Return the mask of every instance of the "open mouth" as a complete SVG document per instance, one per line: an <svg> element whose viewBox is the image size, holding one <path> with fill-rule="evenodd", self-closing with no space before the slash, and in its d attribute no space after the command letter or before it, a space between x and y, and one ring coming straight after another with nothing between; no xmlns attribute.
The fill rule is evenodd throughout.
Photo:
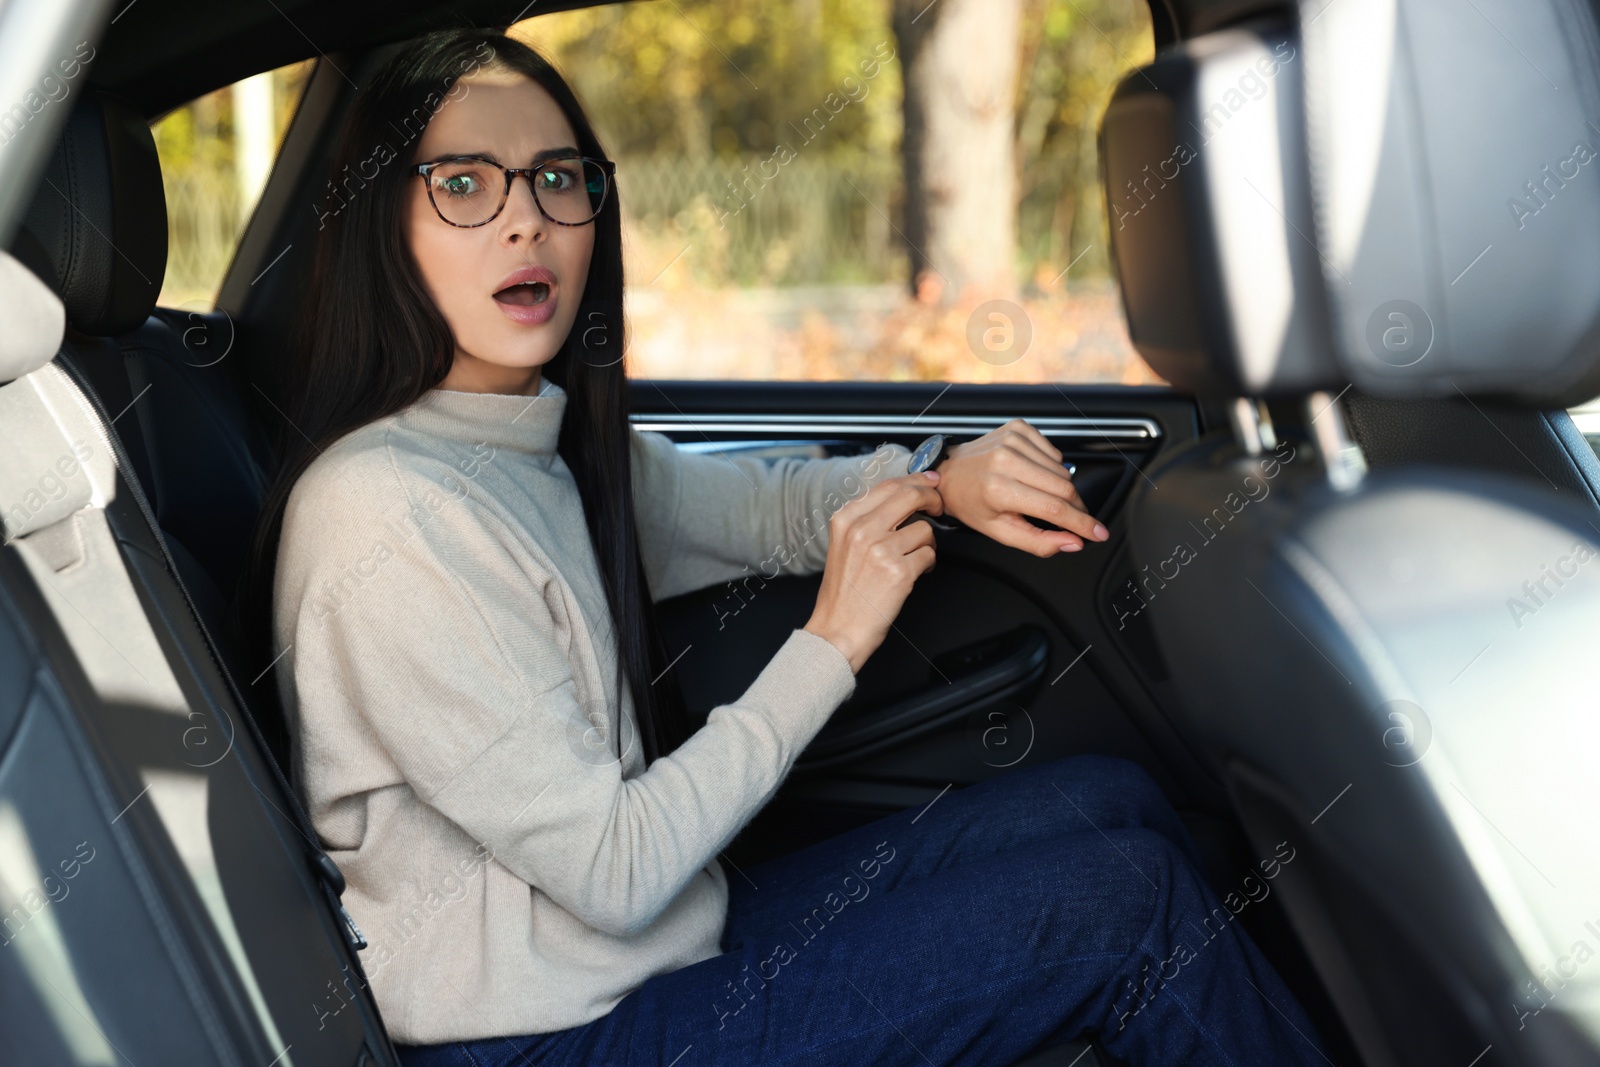
<svg viewBox="0 0 1600 1067"><path fill-rule="evenodd" d="M513 284L495 293L493 298L502 303L523 306L533 306L544 303L550 295L550 285L541 281L533 281Z"/></svg>

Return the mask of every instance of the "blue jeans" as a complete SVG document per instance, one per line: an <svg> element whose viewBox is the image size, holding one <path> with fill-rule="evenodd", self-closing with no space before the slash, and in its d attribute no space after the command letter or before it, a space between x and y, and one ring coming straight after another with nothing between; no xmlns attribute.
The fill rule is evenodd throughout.
<svg viewBox="0 0 1600 1067"><path fill-rule="evenodd" d="M1075 755L1002 774L744 871L728 866L730 899L720 955L646 981L601 1018L564 1031L399 1049L405 1067L572 1067L605 1064L716 1067L856 1065L1007 1067L1035 1049L1088 1035L1135 1067L1149 1065L1320 1066L1328 1062L1313 1025L1233 917L1244 897L1230 911L1198 874L1193 840L1153 781L1133 763L1108 757Z"/></svg>

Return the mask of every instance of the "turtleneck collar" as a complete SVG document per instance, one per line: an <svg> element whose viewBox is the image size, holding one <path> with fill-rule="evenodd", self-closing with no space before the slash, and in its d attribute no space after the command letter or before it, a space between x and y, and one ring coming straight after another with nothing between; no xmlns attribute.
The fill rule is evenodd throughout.
<svg viewBox="0 0 1600 1067"><path fill-rule="evenodd" d="M538 395L486 393L432 388L395 417L417 430L471 444L484 442L496 448L502 448L549 459L555 455L567 394L557 385L545 378Z"/></svg>

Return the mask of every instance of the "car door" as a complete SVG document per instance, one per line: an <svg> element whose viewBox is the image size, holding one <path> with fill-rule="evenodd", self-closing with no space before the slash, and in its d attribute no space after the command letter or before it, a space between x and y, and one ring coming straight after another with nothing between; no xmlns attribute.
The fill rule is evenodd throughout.
<svg viewBox="0 0 1600 1067"><path fill-rule="evenodd" d="M1212 798L1158 707L1164 672L1138 617L1149 592L1130 571L1123 545L1121 508L1143 467L1159 452L1195 438L1202 420L1193 400L1162 387L695 381L635 382L634 425L669 435L684 449L715 454L824 456L862 453L888 441L912 447L931 432L974 437L1018 416L1030 420L1064 453L1088 509L1113 532L1110 540L1043 560L963 528L937 531L937 566L917 584L884 645L859 673L857 690L804 751L779 794L728 851L737 864L755 863L1013 767L1080 752L1119 754L1149 767L1180 800L1203 805ZM752 568L741 578L658 605L689 706L701 713L742 693L792 629L806 623L821 577L773 577L777 568ZM796 526L796 540L812 532Z"/></svg>

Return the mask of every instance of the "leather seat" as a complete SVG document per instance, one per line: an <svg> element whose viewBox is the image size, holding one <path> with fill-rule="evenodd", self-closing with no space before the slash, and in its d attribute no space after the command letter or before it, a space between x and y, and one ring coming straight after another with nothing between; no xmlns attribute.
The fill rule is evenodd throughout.
<svg viewBox="0 0 1600 1067"><path fill-rule="evenodd" d="M1111 233L1132 339L1157 372L1181 388L1228 402L1233 424L1161 459L1128 506L1131 552L1142 577L1140 606L1183 702L1171 710L1229 792L1253 845L1265 855L1284 840L1298 850L1277 884L1286 908L1363 1060L1370 1065L1594 1063L1600 1051L1600 965L1596 965L1600 856L1587 845L1600 791L1594 768L1600 665L1589 646L1600 627L1600 545L1594 459L1559 411L1600 391L1600 184L1572 180L1600 107L1600 36L1588 7L1555 0L1519 6L1515 51L1490 23L1433 0L1331 5L1305 4L1299 23L1247 23L1185 41L1121 84L1100 133L1108 196L1140 198Z"/></svg>
<svg viewBox="0 0 1600 1067"><path fill-rule="evenodd" d="M1467 398L1396 398L1360 394L1352 390L1340 400L1350 432L1371 470L1420 463L1499 473L1547 486L1583 502L1600 520L1600 459L1564 409L1541 410Z"/></svg>
<svg viewBox="0 0 1600 1067"><path fill-rule="evenodd" d="M266 436L245 410L235 363L228 360L234 332L225 312L195 313L153 308L167 260L166 205L159 162L149 124L126 103L102 91L90 91L74 107L13 245L13 252L57 293L65 307L73 344L65 356L87 379L109 413L184 583L234 675L245 679L230 613L274 462ZM268 697L254 700L252 709L280 766L286 766L286 736L277 702Z"/></svg>

